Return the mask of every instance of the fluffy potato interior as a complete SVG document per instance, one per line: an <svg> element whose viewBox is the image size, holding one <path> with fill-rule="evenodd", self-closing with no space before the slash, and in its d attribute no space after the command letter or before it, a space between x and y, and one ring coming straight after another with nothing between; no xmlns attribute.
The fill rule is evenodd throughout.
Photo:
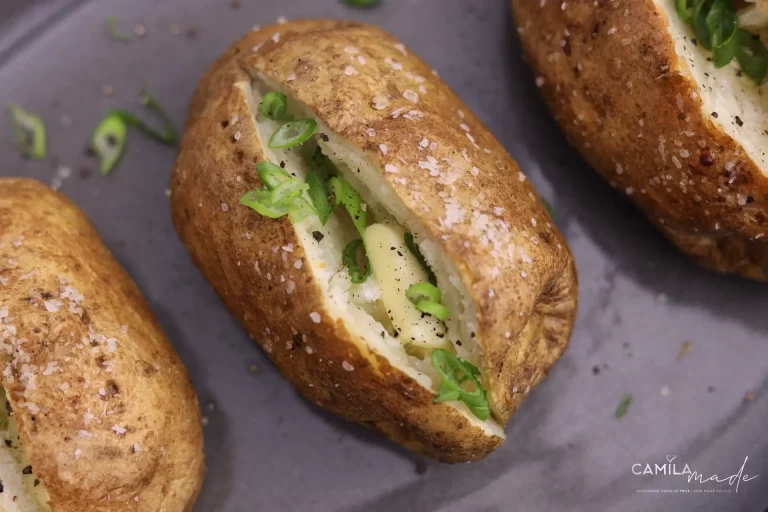
<svg viewBox="0 0 768 512"><path fill-rule="evenodd" d="M337 169L358 192L366 206L369 224L378 223L391 225L404 232L410 232L437 278L437 285L442 293L441 303L450 309L452 316L445 322L448 345L460 358L476 365L481 355L481 346L477 337L476 309L455 265L400 199L384 177L380 169L358 148L333 132L304 105L295 99L268 77L258 74L252 77L252 82L238 84L248 99L262 146L271 162L283 166L289 173L304 179L309 171L307 157L317 146L331 160ZM434 392L438 390L440 381L426 352L413 345L405 345L398 339L380 299L382 286L372 277L362 284L353 284L342 261L342 251L349 242L360 237L349 216L342 207L337 207L324 227L317 216L310 216L294 226L319 284L324 288L327 309L343 321L348 329L364 341L367 350L383 354L391 364ZM297 148L285 150L267 148L268 140L281 124L258 115L258 106L263 96L271 91L281 91L288 96L289 111L297 118L314 118L319 125L313 138ZM462 402L447 402L461 410L484 430L503 437L503 432L493 417L484 422L475 417ZM322 241L316 239L318 232L322 234Z"/></svg>
<svg viewBox="0 0 768 512"><path fill-rule="evenodd" d="M760 168L764 174L768 174L768 154L765 150L765 132L768 128L768 94L764 94L763 87L756 84L745 75L741 76L736 58L723 69L716 69L711 60L711 53L700 45L694 45L691 41L694 36L693 29L682 21L676 10L674 0L655 0L661 11L666 14L670 33L675 42L676 52L679 56L681 64L689 68L691 77L696 81L703 106L704 112L717 127L742 145L747 154ZM747 7L755 24L764 23L765 7L760 5ZM669 145L670 141L658 141Z"/></svg>
<svg viewBox="0 0 768 512"><path fill-rule="evenodd" d="M33 472L28 459L21 445L18 429L4 391L1 387L0 390L0 512L50 512L47 493Z"/></svg>

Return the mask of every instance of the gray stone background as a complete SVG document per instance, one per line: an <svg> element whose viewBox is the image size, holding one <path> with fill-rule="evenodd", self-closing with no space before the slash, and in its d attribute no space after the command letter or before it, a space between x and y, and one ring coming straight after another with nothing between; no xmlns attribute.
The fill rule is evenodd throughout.
<svg viewBox="0 0 768 512"><path fill-rule="evenodd" d="M520 53L506 0L384 0L376 10L354 10L333 0L240 0L238 8L228 0L33 0L0 0L0 106L18 103L42 116L48 127L51 162L24 161L14 147L7 119L0 122L0 175L28 175L51 183L64 165L73 171L60 188L89 214L120 261L137 281L192 374L208 423L205 429L209 471L197 511L563 511L764 511L768 505L768 388L768 289L763 285L707 273L683 259L631 205L605 185L568 146L542 103ZM575 254L580 272L580 315L568 352L507 428L508 439L504 447L480 463L447 466L425 460L401 450L364 429L339 421L300 399L234 321L190 261L170 224L165 190L175 150L133 135L122 164L105 179L83 152L93 127L111 107L132 107L142 84L161 100L180 125L197 79L220 52L255 24L271 24L279 16L352 18L375 23L390 31L437 70L495 134L557 211L558 221ZM745 472L759 478L740 485L688 484L681 477L632 475L632 464L661 463L673 455L680 471L684 464L705 475L732 475L749 456ZM126 45L108 39L102 23L114 15L126 31L142 25L146 36ZM624 393L633 393L633 403L623 420L613 414ZM639 489L721 490L731 492L641 493ZM685 340L693 341L689 354L677 360Z"/></svg>

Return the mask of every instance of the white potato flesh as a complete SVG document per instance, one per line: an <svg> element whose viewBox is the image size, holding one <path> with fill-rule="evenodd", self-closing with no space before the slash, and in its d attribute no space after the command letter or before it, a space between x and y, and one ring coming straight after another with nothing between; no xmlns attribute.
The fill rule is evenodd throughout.
<svg viewBox="0 0 768 512"><path fill-rule="evenodd" d="M418 260L410 251L404 241L405 231L394 226L379 223L367 226L363 237L370 262L373 275L381 289L381 300L394 327L399 333L398 337L401 343L412 343L425 348L448 348L451 344L446 338L445 325L435 317L423 315L406 296L406 291L414 284L429 282L428 275Z"/></svg>
<svg viewBox="0 0 768 512"><path fill-rule="evenodd" d="M738 63L735 59L724 68L716 69L711 60L711 52L698 45L693 45L690 40L694 37L693 29L682 20L676 10L674 0L655 0L661 11L666 14L670 34L675 43L675 49L681 66L688 69L688 73L698 86L698 95L702 101L703 114L708 117L716 127L742 145L747 156L751 158L764 174L768 176L768 154L765 150L765 130L768 130L768 94L764 94L763 87L756 84L745 75L740 76ZM717 116L711 116L711 112L717 112ZM755 7L764 8L762 3Z"/></svg>
<svg viewBox="0 0 768 512"><path fill-rule="evenodd" d="M50 512L51 508L47 505L48 497L41 482L35 485L37 478L33 472L28 459L21 444L16 423L13 416L9 410L4 390L0 389L0 482L2 486L2 492L0 492L0 512Z"/></svg>

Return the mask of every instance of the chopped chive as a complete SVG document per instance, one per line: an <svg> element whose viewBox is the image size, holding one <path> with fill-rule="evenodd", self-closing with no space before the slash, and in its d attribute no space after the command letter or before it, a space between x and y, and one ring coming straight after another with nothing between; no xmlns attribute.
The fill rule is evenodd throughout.
<svg viewBox="0 0 768 512"><path fill-rule="evenodd" d="M104 24L108 34L112 39L121 42L131 42L133 38L129 33L123 32L118 29L117 26L118 21L116 17L112 16L106 18Z"/></svg>
<svg viewBox="0 0 768 512"><path fill-rule="evenodd" d="M427 273L429 277L429 282L433 285L437 285L437 280L436 276L427 262L425 258L415 243L412 233L408 232L404 236L404 241L406 245L410 251L418 260L422 267Z"/></svg>
<svg viewBox="0 0 768 512"><path fill-rule="evenodd" d="M363 240L357 239L352 241L344 248L342 258L343 263L347 266L349 273L352 282L358 284L365 282L371 274L370 262L366 252ZM362 246L365 262L365 271L361 272L357 257L357 253Z"/></svg>
<svg viewBox="0 0 768 512"><path fill-rule="evenodd" d="M615 418L620 419L625 416L631 404L632 400L632 394L625 394L618 406L615 413Z"/></svg>
<svg viewBox="0 0 768 512"><path fill-rule="evenodd" d="M127 125L122 115L118 112L113 112L108 115L98 124L91 137L91 148L100 160L100 172L104 175L109 174L122 157L127 141Z"/></svg>
<svg viewBox="0 0 768 512"><path fill-rule="evenodd" d="M300 145L310 138L316 130L317 126L317 121L310 119L301 119L303 120L291 121L282 124L272 136L268 144L269 148L292 148Z"/></svg>
<svg viewBox="0 0 768 512"><path fill-rule="evenodd" d="M289 216L292 223L297 223L312 215L316 215L317 213L314 209L304 197L297 197L291 201L290 205L291 209Z"/></svg>
<svg viewBox="0 0 768 512"><path fill-rule="evenodd" d="M38 159L44 159L47 151L46 138L46 128L41 118L36 115L26 111L21 107L17 105L10 105L9 112L13 127L15 142L19 149L26 155L31 158Z"/></svg>
<svg viewBox="0 0 768 512"><path fill-rule="evenodd" d="M443 349L434 349L430 356L432 364L441 379L439 391L433 401L436 403L444 401L463 401L475 416L484 421L490 416L489 404L486 393L480 381L478 369L466 361L462 361L455 355ZM461 385L468 380L474 385L474 389L470 391Z"/></svg>

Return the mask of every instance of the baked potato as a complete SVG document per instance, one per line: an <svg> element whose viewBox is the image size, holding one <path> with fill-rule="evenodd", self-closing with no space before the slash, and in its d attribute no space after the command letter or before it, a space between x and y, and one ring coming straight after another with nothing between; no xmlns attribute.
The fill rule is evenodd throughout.
<svg viewBox="0 0 768 512"><path fill-rule="evenodd" d="M703 26L696 29L686 20L699 1L678 0L511 0L511 4L521 42L535 75L536 83L570 142L610 184L631 198L678 248L705 267L760 280L768 278L768 245L764 236L768 219L768 115L768 97L762 84L766 60L765 47L755 38L768 24L768 4L763 0L750 4L735 2L739 24L734 37L743 36L739 44L751 45L759 62L743 62L743 51L727 63L701 39L711 37ZM706 0L701 9L726 8L727 2ZM678 14L676 4L691 10Z"/></svg>
<svg viewBox="0 0 768 512"><path fill-rule="evenodd" d="M235 316L303 396L342 417L376 429L404 447L448 463L483 458L504 440L504 426L529 392L544 377L566 348L576 312L577 282L573 258L530 183L494 137L434 73L398 41L373 26L347 21L309 20L262 28L240 39L204 74L193 99L170 182L173 224L195 262Z"/></svg>
<svg viewBox="0 0 768 512"><path fill-rule="evenodd" d="M25 179L0 179L0 379L0 510L7 512L41 512L190 511L199 491L204 471L201 423L196 396L183 365L165 337L136 286L111 255L86 217L69 201L39 182Z"/></svg>

